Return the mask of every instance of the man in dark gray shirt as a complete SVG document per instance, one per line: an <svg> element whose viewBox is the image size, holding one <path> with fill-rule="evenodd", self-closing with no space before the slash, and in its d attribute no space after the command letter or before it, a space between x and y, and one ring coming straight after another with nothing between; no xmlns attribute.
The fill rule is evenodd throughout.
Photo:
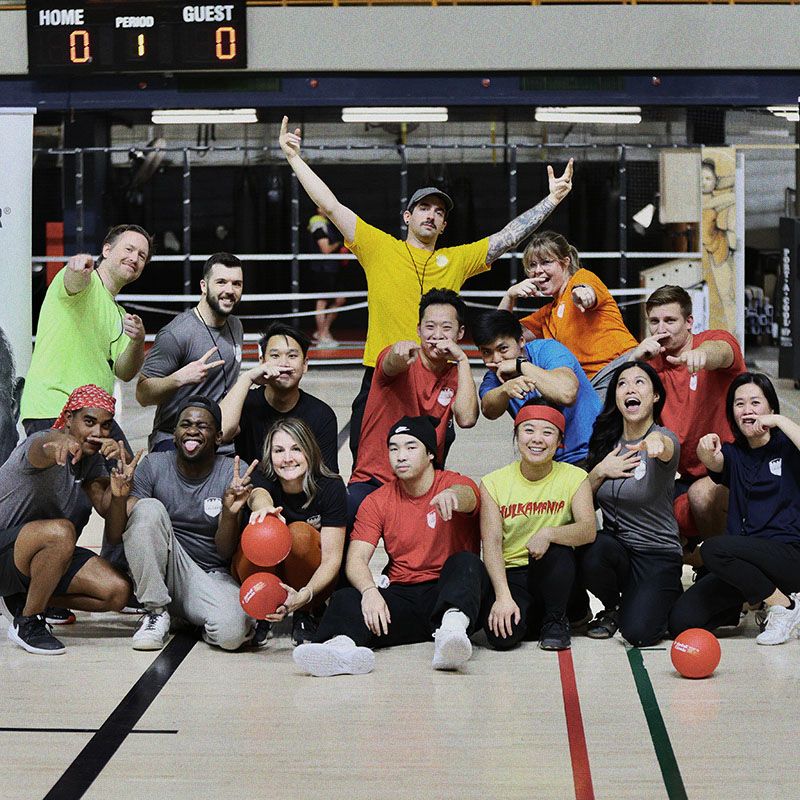
<svg viewBox="0 0 800 800"><path fill-rule="evenodd" d="M113 479L127 470L125 452L109 436L114 412L114 398L97 386L85 386L73 391L53 429L35 433L17 446L0 470L0 610L9 621L8 640L31 653L50 655L64 653L64 645L50 633L45 620L45 609L49 602L87 611L121 610L130 596L130 583L107 562L86 548L76 547L77 532L93 506L103 517L109 509L111 493L104 458L121 457Z"/></svg>
<svg viewBox="0 0 800 800"><path fill-rule="evenodd" d="M144 362L136 389L136 398L142 406L157 405L153 430L149 438L150 451L172 450L177 408L186 397L197 393L218 402L237 382L242 356L243 330L241 322L232 313L241 298L243 287L243 273L240 259L229 253L215 253L206 261L200 283L201 299L197 306L180 314L160 330ZM228 445L221 449L222 454L233 454L233 445Z"/></svg>
<svg viewBox="0 0 800 800"><path fill-rule="evenodd" d="M169 632L171 612L202 628L204 641L230 651L239 648L252 633L253 623L239 604L239 586L228 570L231 557L239 543L241 511L251 491L250 475L257 465L256 461L240 476L239 461L216 454L221 437L221 413L216 402L195 394L184 399L178 408L173 451L152 453L144 457L126 491L115 493L107 518L107 536L112 543L122 541L139 602L147 611L133 639L134 650L157 650L163 648Z"/></svg>

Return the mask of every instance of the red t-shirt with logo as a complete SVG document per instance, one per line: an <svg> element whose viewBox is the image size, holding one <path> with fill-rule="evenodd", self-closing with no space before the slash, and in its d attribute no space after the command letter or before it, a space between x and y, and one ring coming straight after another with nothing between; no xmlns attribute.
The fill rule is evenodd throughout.
<svg viewBox="0 0 800 800"><path fill-rule="evenodd" d="M452 414L452 405L458 385L458 372L455 363L439 374L428 369L420 357L405 371L390 377L383 372L382 365L391 348L387 346L378 357L365 409L356 463L349 482L366 482L375 477L384 484L394 479L394 475L390 467L386 440L390 428L404 416L430 415L440 420L436 430L437 436L437 456L440 464L444 453L445 432Z"/></svg>
<svg viewBox="0 0 800 800"><path fill-rule="evenodd" d="M437 579L446 560L455 553L466 551L480 554L479 493L477 486L470 478L451 471L436 470L432 486L424 496L412 497L406 492L401 481L394 480L367 496L359 508L351 539L368 542L376 546L382 537L389 560L388 577L392 583L413 584ZM431 503L432 498L445 489L455 485L468 485L475 494L478 503L472 513L455 512L450 521L443 521Z"/></svg>
<svg viewBox="0 0 800 800"><path fill-rule="evenodd" d="M673 431L680 441L681 451L678 469L682 477L698 478L706 475L707 471L696 455L698 440L710 432L718 433L723 442L730 442L734 440L725 414L725 401L728 389L734 378L746 370L744 359L738 342L732 334L723 330L708 330L693 335L692 345L693 349L707 341L725 341L731 346L734 356L731 366L725 369L703 370L691 376L684 364L672 365L662 356L655 357L650 362L661 378L666 391L666 400L662 414L663 426Z"/></svg>

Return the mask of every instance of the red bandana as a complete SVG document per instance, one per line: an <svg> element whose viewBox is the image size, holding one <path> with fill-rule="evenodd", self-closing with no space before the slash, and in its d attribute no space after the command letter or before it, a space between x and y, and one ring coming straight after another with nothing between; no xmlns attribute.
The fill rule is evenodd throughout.
<svg viewBox="0 0 800 800"><path fill-rule="evenodd" d="M93 384L88 384L75 389L70 395L58 418L53 425L53 429L60 429L65 426L67 413L83 408L98 408L107 411L114 415L116 399L103 389Z"/></svg>
<svg viewBox="0 0 800 800"><path fill-rule="evenodd" d="M526 421L533 420L542 420L547 421L554 425L563 435L565 431L565 419L563 414L558 410L547 406L534 405L530 406L523 406L517 414L515 418L515 428Z"/></svg>

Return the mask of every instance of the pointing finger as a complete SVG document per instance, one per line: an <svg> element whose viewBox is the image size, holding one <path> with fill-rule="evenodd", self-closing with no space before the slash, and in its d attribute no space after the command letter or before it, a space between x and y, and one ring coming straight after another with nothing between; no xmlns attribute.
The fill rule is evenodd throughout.
<svg viewBox="0 0 800 800"><path fill-rule="evenodd" d="M281 123L280 130L280 134L283 135L287 133L288 129L288 116L283 116Z"/></svg>
<svg viewBox="0 0 800 800"><path fill-rule="evenodd" d="M553 180L555 177L554 172L552 166L548 165L547 168L548 179L549 179Z"/></svg>

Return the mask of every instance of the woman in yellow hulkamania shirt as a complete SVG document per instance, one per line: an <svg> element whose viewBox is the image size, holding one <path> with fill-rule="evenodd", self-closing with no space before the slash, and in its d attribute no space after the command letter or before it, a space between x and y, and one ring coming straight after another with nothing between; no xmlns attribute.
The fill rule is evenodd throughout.
<svg viewBox="0 0 800 800"><path fill-rule="evenodd" d="M585 471L570 464L552 461L557 449L563 442L565 423L563 413L538 397L525 404L515 417L515 439L521 459L484 477L481 486L481 530L484 560L493 586L495 598L485 626L486 635L491 645L500 650L512 649L529 635L539 634L539 646L547 651L570 648L570 632L566 609L575 578L575 547L592 542L596 532L592 493Z"/></svg>

